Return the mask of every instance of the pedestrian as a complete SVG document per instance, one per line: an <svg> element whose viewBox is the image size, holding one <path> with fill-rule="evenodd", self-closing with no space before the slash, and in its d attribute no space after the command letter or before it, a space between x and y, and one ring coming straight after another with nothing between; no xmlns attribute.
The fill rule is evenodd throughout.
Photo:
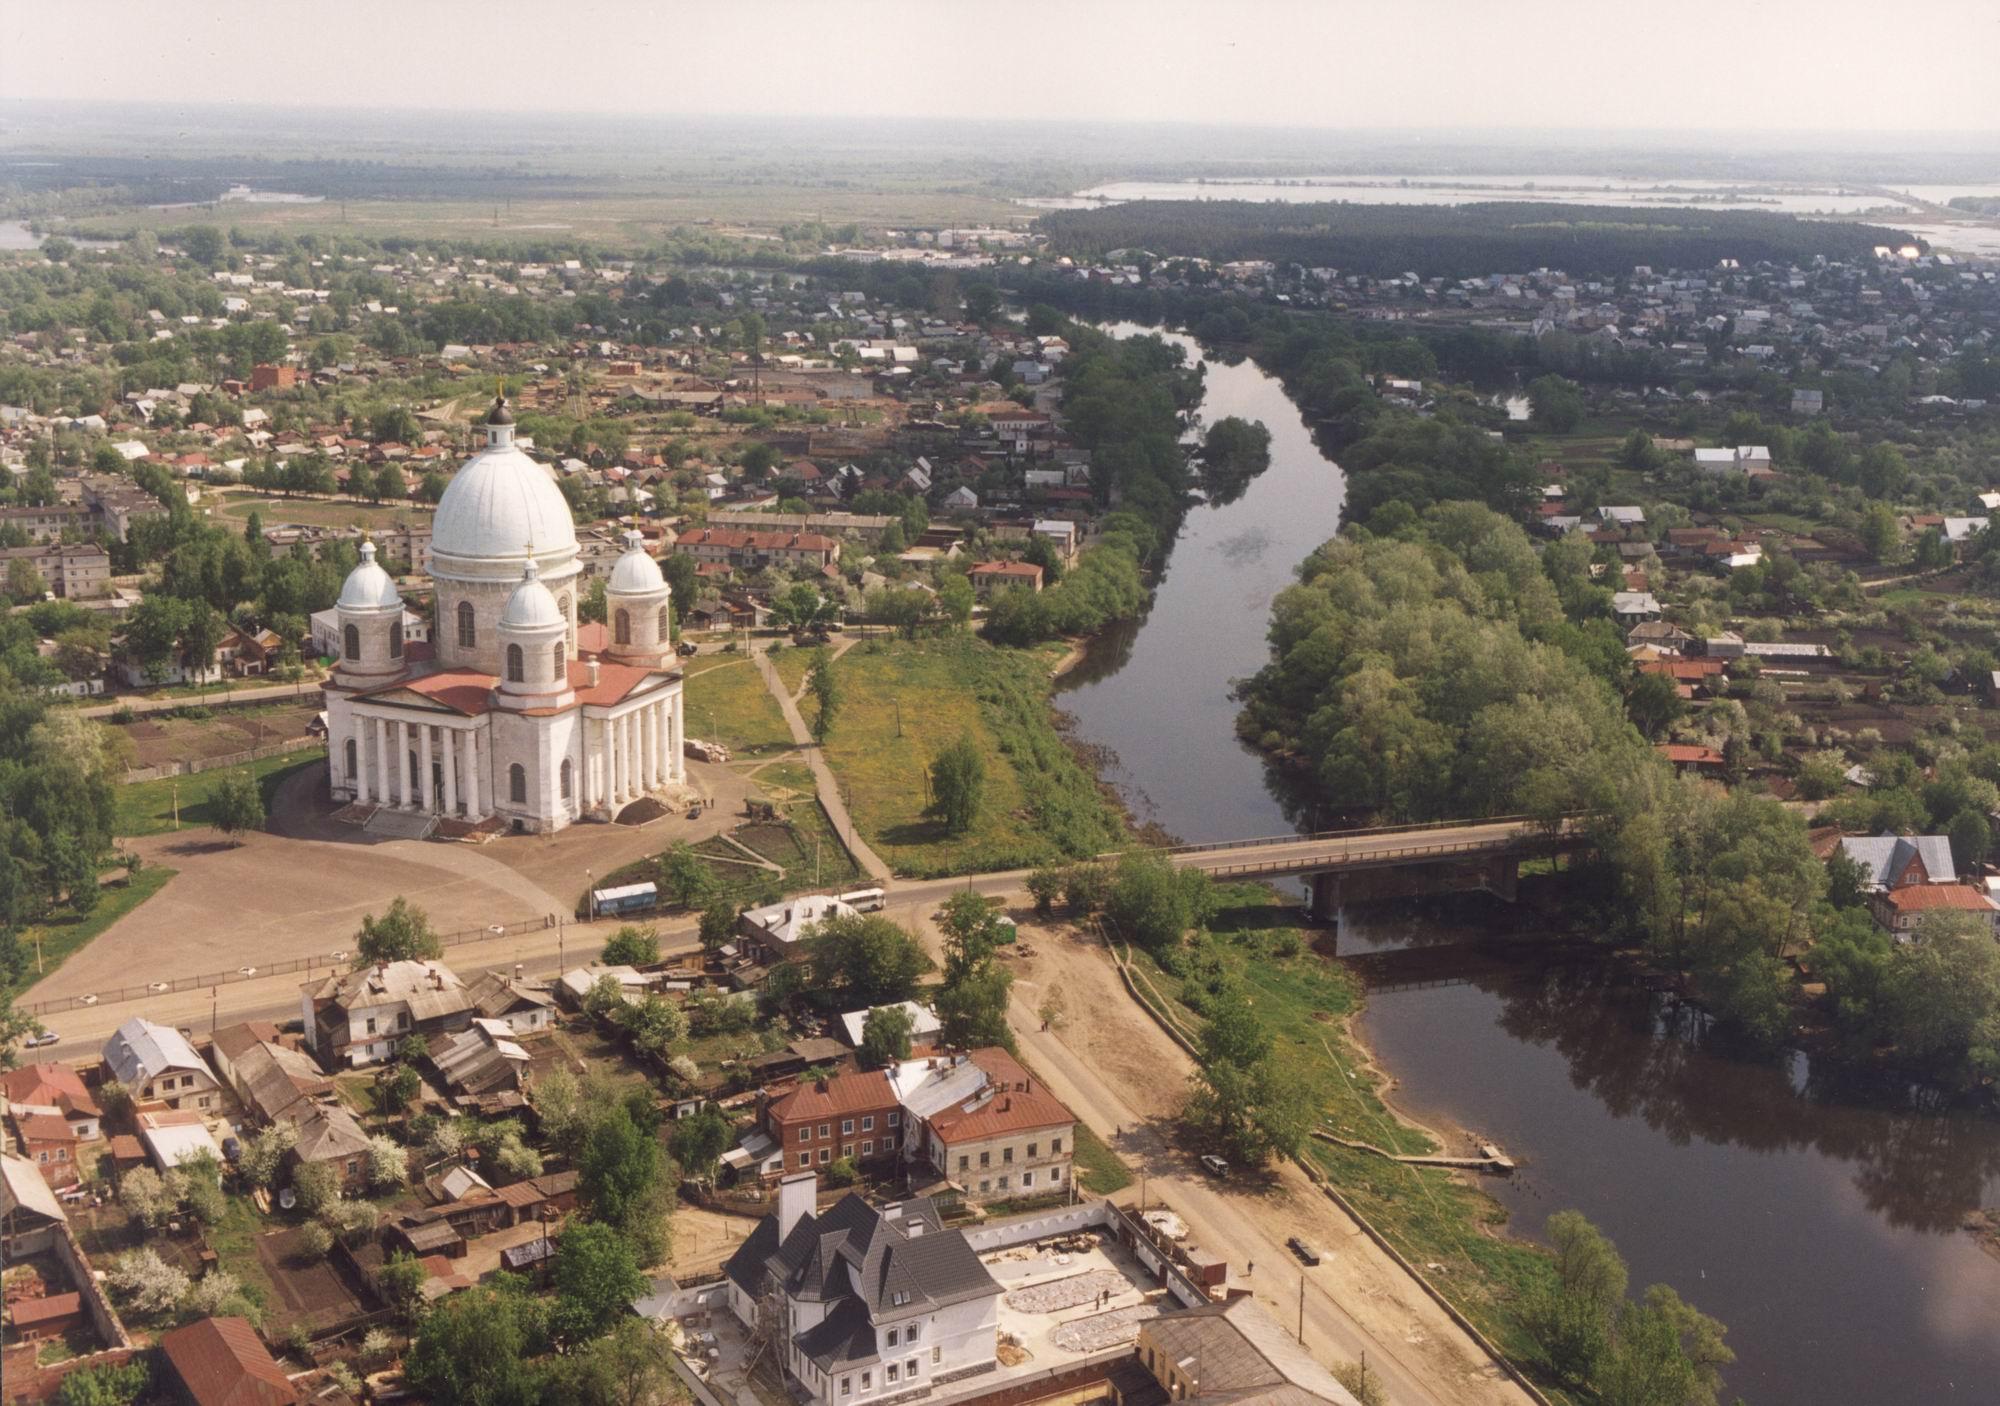
<svg viewBox="0 0 2000 1406"><path fill-rule="evenodd" d="M1247 1271L1250 1275L1254 1275L1254 1260L1250 1260L1248 1263Z"/></svg>

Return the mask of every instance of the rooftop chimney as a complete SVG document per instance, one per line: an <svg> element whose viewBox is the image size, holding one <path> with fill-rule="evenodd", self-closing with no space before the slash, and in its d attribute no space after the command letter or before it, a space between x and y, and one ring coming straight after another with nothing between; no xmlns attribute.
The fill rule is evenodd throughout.
<svg viewBox="0 0 2000 1406"><path fill-rule="evenodd" d="M802 1218L813 1211L816 1203L816 1173L807 1171L785 1177L780 1181L777 1216L779 1241L781 1245Z"/></svg>
<svg viewBox="0 0 2000 1406"><path fill-rule="evenodd" d="M600 664L598 659L594 657L587 660L587 671L588 685L594 688L598 686L600 681Z"/></svg>

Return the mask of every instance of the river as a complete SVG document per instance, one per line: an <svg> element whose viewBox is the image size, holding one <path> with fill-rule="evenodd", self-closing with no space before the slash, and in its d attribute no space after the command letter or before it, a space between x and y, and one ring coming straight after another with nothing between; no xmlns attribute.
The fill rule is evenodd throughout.
<svg viewBox="0 0 2000 1406"><path fill-rule="evenodd" d="M1726 1323L1737 1358L1727 1388L1757 1406L2000 1400L2000 1264L1959 1227L1968 1211L2000 1204L2000 1121L1923 1112L1921 1096L1898 1090L1867 1097L1813 1072L1806 1058L1740 1059L1706 1036L1698 1015L1621 981L1606 965L1553 967L1479 949L1478 901L1453 908L1385 904L1341 915L1343 952L1432 947L1425 972L1443 983L1373 991L1359 1031L1397 1082L1393 1097L1416 1117L1480 1131L1523 1161L1515 1178L1485 1184L1510 1212L1513 1232L1536 1237L1553 1211L1575 1206L1606 1231L1629 1259L1634 1289L1662 1281ZM1275 381L1251 366L1210 364L1203 416L1260 419L1272 432L1272 465L1238 501L1191 511L1146 616L1101 642L1063 681L1057 705L1074 718L1079 738L1116 754L1108 772L1138 815L1191 842L1281 833L1308 819L1234 733L1230 683L1263 664L1269 604L1304 556L1335 530L1344 485Z"/></svg>

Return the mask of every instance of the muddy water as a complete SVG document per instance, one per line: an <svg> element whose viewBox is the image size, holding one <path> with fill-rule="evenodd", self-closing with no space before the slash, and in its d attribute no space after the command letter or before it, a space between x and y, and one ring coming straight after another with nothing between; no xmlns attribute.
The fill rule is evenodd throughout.
<svg viewBox="0 0 2000 1406"><path fill-rule="evenodd" d="M2000 1402L2000 1264L1959 1227L1968 1211L2000 1204L2000 1121L1936 1109L1920 1089L1855 1087L1814 1069L1802 1055L1755 1061L1721 1045L1694 1012L1624 983L1603 966L1550 968L1496 958L1479 947L1466 910L1387 906L1343 915L1342 952L1394 951L1361 1028L1398 1084L1394 1097L1419 1116L1478 1130L1524 1162L1514 1181L1486 1183L1511 1211L1516 1233L1538 1235L1554 1210L1578 1207L1621 1245L1636 1287L1663 1280L1728 1324L1737 1360L1728 1387L1757 1406L1893 1402ZM1269 602L1304 556L1336 528L1342 483L1275 382L1252 367L1210 365L1203 415L1259 418L1273 431L1273 465L1238 501L1192 512L1147 615L1100 646L1067 680L1058 704L1075 717L1079 736L1117 754L1110 772L1140 815L1191 841L1280 833L1311 820L1234 736L1230 681L1261 666Z"/></svg>

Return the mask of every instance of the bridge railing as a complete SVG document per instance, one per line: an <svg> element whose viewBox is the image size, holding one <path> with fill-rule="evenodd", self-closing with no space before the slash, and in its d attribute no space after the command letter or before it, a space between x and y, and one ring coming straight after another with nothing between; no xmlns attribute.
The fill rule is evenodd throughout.
<svg viewBox="0 0 2000 1406"><path fill-rule="evenodd" d="M1522 814L1511 814L1467 819L1459 819L1365 827L1176 846L1160 851L1172 856L1305 843L1358 839L1387 835L1469 829L1495 825L1525 825L1542 823L1545 818ZM1565 828L1586 817L1584 812L1567 814L1561 819Z"/></svg>
<svg viewBox="0 0 2000 1406"><path fill-rule="evenodd" d="M1521 836L1498 836L1484 839L1387 848L1316 850L1303 843L1295 853L1284 857L1237 864L1203 865L1203 870L1213 878L1306 872L1324 868L1390 866L1406 862L1449 857L1462 854L1503 853L1513 848Z"/></svg>

